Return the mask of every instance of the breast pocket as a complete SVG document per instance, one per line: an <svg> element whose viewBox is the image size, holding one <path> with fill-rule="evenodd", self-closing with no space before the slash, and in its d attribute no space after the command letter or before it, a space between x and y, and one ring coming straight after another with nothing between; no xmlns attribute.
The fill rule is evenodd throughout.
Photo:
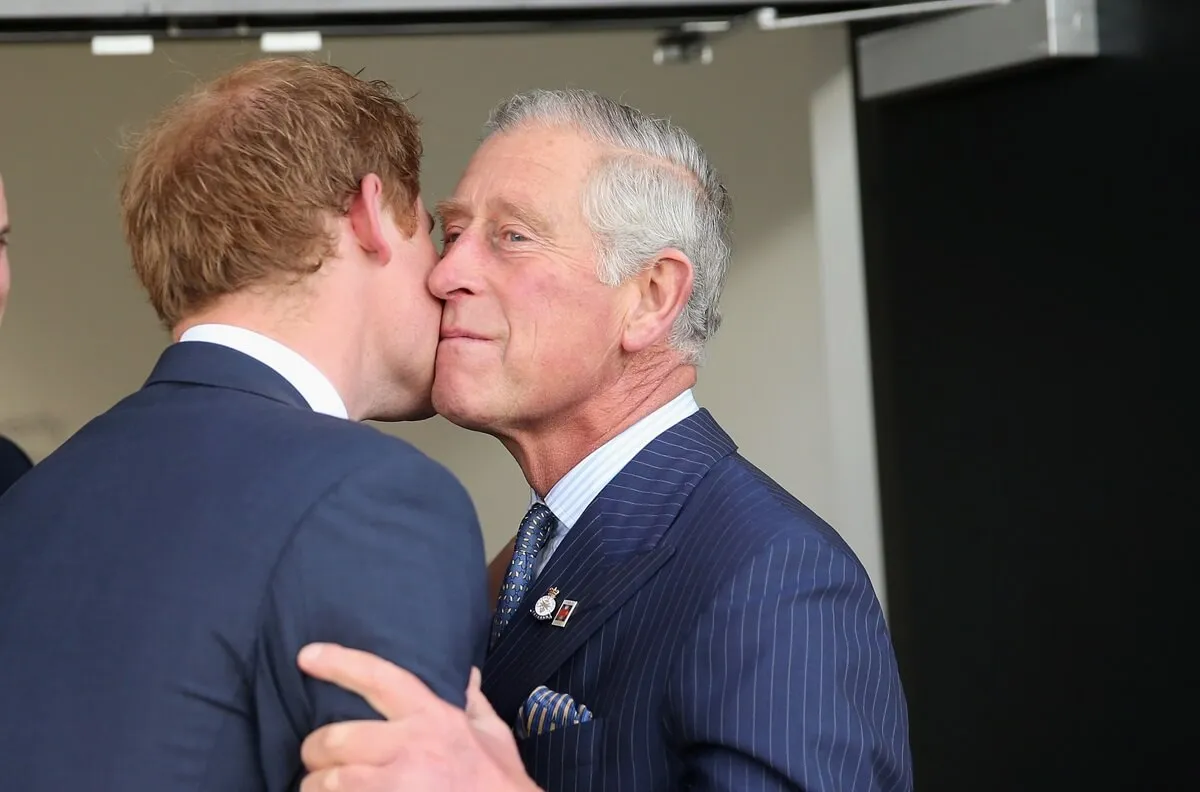
<svg viewBox="0 0 1200 792"><path fill-rule="evenodd" d="M544 788L556 790L591 790L589 767L599 762L603 751L603 719L596 718L585 723L569 726L529 737L519 742L519 748L523 761L533 777Z"/></svg>

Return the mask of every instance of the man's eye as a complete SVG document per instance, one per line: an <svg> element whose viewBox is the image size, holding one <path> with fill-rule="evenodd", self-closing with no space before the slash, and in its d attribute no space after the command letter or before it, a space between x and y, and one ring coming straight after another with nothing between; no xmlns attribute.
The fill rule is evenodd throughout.
<svg viewBox="0 0 1200 792"><path fill-rule="evenodd" d="M506 231L502 232L502 237L505 241L514 242L521 242L528 241L529 238L519 232L511 230Z"/></svg>

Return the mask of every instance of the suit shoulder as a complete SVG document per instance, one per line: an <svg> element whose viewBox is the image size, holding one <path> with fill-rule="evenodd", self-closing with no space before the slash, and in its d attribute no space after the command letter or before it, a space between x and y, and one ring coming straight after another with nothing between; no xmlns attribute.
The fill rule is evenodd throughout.
<svg viewBox="0 0 1200 792"><path fill-rule="evenodd" d="M784 533L796 535L814 533L828 539L837 538L837 534L826 520L743 457L735 453L718 462L698 485L691 501L704 501L708 511L714 511L723 519L735 519L739 522L754 523L749 535L763 537Z"/></svg>
<svg viewBox="0 0 1200 792"><path fill-rule="evenodd" d="M330 416L302 413L287 423L303 424L310 441L325 449L327 458L336 461L344 476L372 466L402 471L411 476L436 478L439 483L451 483L457 487L462 487L456 476L445 466L406 440L369 425ZM288 434L298 427L280 427Z"/></svg>
<svg viewBox="0 0 1200 792"><path fill-rule="evenodd" d="M422 477L435 480L439 486L448 486L465 495L466 491L457 476L445 465L404 439L392 435L363 424L354 424L363 435L363 444L370 444L371 456L377 455L395 465L418 474Z"/></svg>
<svg viewBox="0 0 1200 792"><path fill-rule="evenodd" d="M344 530L359 530L353 526L364 522L368 533L385 526L371 552L378 554L381 548L407 552L414 537L433 534L474 537L480 533L474 503L462 482L446 467L406 441L369 426L331 417L307 437L307 444L325 456L338 458L317 475L306 504L293 525L290 544L307 535L307 542L325 543L330 523ZM293 458L286 461L296 476L306 475L301 470L312 465L310 456L308 463ZM484 564L480 542L480 564Z"/></svg>
<svg viewBox="0 0 1200 792"><path fill-rule="evenodd" d="M716 464L696 488L681 514L689 523L689 533L694 540L699 532L706 535L705 541L687 541L697 554L710 556L715 565L727 570L738 559L748 559L785 544L807 544L847 556L859 565L859 559L834 527L767 475L738 454L732 454Z"/></svg>

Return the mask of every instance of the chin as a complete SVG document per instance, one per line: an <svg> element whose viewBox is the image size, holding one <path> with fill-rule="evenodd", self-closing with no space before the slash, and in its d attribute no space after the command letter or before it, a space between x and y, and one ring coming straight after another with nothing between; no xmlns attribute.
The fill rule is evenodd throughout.
<svg viewBox="0 0 1200 792"><path fill-rule="evenodd" d="M415 408L404 416L398 419L401 421L422 421L427 420L436 416L437 412L433 407L432 402L427 402L418 408Z"/></svg>
<svg viewBox="0 0 1200 792"><path fill-rule="evenodd" d="M437 414L430 398L427 397L419 401L413 401L408 403L387 405L366 416L365 420L389 423L422 421L433 417Z"/></svg>
<svg viewBox="0 0 1200 792"><path fill-rule="evenodd" d="M477 410L466 399L458 398L456 393L447 393L448 389L444 388L439 390L436 385L433 391L432 405L437 413L459 427L472 430L485 430L489 423L486 417L479 415Z"/></svg>
<svg viewBox="0 0 1200 792"><path fill-rule="evenodd" d="M380 417L372 417L370 420L387 423L408 422L417 422L426 420L437 415L437 412L430 406L417 409L412 409L392 412Z"/></svg>

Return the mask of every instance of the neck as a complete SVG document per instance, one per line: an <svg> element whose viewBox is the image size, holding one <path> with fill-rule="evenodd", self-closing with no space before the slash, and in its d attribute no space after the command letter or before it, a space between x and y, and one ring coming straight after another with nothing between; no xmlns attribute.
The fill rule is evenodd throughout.
<svg viewBox="0 0 1200 792"><path fill-rule="evenodd" d="M608 388L580 405L568 414L556 416L554 424L547 428L535 428L499 438L520 466L529 485L543 499L557 482L591 453L628 428L666 404L695 384L697 372L693 366L672 361L667 365L657 364L639 373L623 377Z"/></svg>
<svg viewBox="0 0 1200 792"><path fill-rule="evenodd" d="M328 379L344 402L351 420L363 420L368 402L364 387L366 370L365 335L362 324L344 320L345 314L336 310L335 306L314 296L299 306L294 302L266 299L264 295L234 294L226 296L210 307L189 317L173 329L173 337L177 341L188 328L203 324L225 324L256 332L286 346L306 359ZM329 333L329 327L339 327L339 333Z"/></svg>

